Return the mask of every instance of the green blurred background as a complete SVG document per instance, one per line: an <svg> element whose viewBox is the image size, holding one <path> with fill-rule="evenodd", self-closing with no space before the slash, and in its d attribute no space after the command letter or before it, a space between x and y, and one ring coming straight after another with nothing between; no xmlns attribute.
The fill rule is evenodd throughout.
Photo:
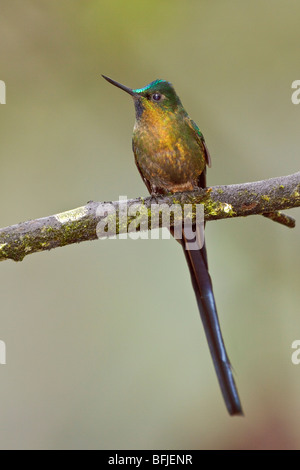
<svg viewBox="0 0 300 470"><path fill-rule="evenodd" d="M28 448L173 449L229 449L298 448L300 443L300 366L291 364L292 342L300 337L299 241L300 211L288 211L299 220L293 231L260 217L207 223L207 241L210 266L222 327L245 412L245 418L228 417L212 365L183 254L174 240L106 240L84 243L29 256L21 263L0 263L0 337L7 345L7 366L0 366L0 445L2 449ZM101 72L131 87L141 87L158 77L171 81L189 113L203 131L214 163L207 176L210 185L248 182L292 173L298 170L300 107L291 103L291 82L299 78L300 3L296 1L158 1L0 0L0 79L7 83L7 104L1 107L1 215L1 227L83 206L88 200L117 200L120 194L134 197L148 194L135 166L130 143L135 114L130 98L100 78Z"/></svg>

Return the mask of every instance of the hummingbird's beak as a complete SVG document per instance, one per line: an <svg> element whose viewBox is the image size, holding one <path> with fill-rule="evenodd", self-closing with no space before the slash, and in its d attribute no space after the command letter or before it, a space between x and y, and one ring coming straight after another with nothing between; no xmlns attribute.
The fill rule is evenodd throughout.
<svg viewBox="0 0 300 470"><path fill-rule="evenodd" d="M132 96L135 96L135 94L132 89L121 84L104 75L101 76L108 81L108 82L117 87L121 89L126 92Z"/></svg>

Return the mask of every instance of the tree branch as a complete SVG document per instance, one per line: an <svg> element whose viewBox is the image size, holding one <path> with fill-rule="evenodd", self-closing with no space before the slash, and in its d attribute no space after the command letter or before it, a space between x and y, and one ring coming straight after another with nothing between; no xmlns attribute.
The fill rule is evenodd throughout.
<svg viewBox="0 0 300 470"><path fill-rule="evenodd" d="M106 227L106 234L110 236L115 234L130 233L157 227L167 226L169 221L165 221L161 214L166 205L174 209L173 204L178 204L182 207L186 204L191 204L194 210L192 220L195 220L195 212L196 205L203 204L205 221L261 214L290 227L295 227L295 220L279 212L281 210L300 206L300 172L289 176L274 178L262 181L224 186L217 186L197 191L173 194L168 196L141 198L130 200L122 200L109 203L89 202L84 206L55 215L26 222L0 229L0 261L8 259L19 261L29 254L75 243L99 238L99 224ZM171 215L171 225L181 220L182 215L175 211ZM159 204L159 219L154 209L153 204ZM145 216L147 222L145 226Z"/></svg>

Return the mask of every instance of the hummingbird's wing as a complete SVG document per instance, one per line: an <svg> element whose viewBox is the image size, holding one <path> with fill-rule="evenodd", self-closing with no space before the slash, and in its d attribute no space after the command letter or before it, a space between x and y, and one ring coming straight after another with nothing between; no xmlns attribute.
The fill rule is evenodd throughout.
<svg viewBox="0 0 300 470"><path fill-rule="evenodd" d="M206 145L204 137L197 125L194 121L187 116L186 120L188 125L192 130L194 134L195 138L203 149L206 162L208 167L211 167L211 159L210 154Z"/></svg>

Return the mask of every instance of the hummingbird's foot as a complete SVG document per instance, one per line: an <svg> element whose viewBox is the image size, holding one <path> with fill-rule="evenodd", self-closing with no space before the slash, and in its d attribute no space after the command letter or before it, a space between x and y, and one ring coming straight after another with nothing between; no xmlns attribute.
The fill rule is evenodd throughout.
<svg viewBox="0 0 300 470"><path fill-rule="evenodd" d="M157 192L152 192L151 195L151 203L152 205L154 200L155 204L159 204L159 197L162 197L160 196L162 195Z"/></svg>

